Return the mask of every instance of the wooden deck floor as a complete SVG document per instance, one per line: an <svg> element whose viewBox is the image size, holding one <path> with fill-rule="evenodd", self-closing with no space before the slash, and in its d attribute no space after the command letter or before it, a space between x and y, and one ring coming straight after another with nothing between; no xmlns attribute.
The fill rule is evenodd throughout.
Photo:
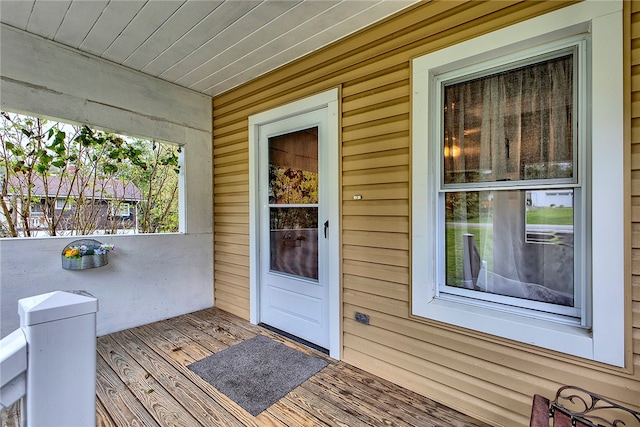
<svg viewBox="0 0 640 427"><path fill-rule="evenodd" d="M321 353L217 309L209 309L101 337L97 341L97 426L346 426L484 426L481 423L405 389L346 364L329 358ZM257 335L263 334L300 350L327 359L329 365L265 411L254 417L191 371L186 366L209 355Z"/></svg>

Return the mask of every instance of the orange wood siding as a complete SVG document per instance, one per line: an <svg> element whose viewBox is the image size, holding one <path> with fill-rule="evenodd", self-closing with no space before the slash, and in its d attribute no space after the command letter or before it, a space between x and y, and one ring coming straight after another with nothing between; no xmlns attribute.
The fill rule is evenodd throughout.
<svg viewBox="0 0 640 427"><path fill-rule="evenodd" d="M633 364L625 371L498 338L433 322L410 318L410 59L561 7L570 2L514 2L438 1L422 3L388 20L214 99L214 196L215 306L247 319L249 315L249 245L248 116L335 87L341 87L341 195L342 359L461 411L497 425L527 425L533 393L550 395L565 382L582 386L629 405L640 403L640 204L640 91L640 53L640 2L633 2L634 15L627 14L633 39L631 43L632 124L631 189L632 276L629 281L629 293L632 297L628 343L634 346ZM355 310L371 315L369 327L353 321ZM364 196L359 202L352 199L355 194Z"/></svg>

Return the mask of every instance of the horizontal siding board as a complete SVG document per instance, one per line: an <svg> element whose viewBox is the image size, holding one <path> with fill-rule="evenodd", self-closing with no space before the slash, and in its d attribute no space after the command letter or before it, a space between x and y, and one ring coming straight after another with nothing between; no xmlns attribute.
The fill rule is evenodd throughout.
<svg viewBox="0 0 640 427"><path fill-rule="evenodd" d="M632 39L635 39L640 38L640 16L639 18L637 14L631 16L630 34Z"/></svg>
<svg viewBox="0 0 640 427"><path fill-rule="evenodd" d="M245 231L247 230L247 225L242 223L238 224L230 224L219 222L214 221L214 228L216 231L216 236L218 233L235 234L249 234ZM245 261L248 262L248 259ZM248 224L248 218L247 221Z"/></svg>
<svg viewBox="0 0 640 427"><path fill-rule="evenodd" d="M408 233L409 229L409 217L373 217L366 215L368 216L345 216L342 221L342 227L343 231L353 230L366 231L386 232L393 233Z"/></svg>
<svg viewBox="0 0 640 427"><path fill-rule="evenodd" d="M249 197L248 193L224 193L216 195L216 203L224 204L241 203L248 203Z"/></svg>
<svg viewBox="0 0 640 427"><path fill-rule="evenodd" d="M390 151L398 149L409 149L409 136L408 132L403 131L393 134L387 134L380 136L353 141L343 143L342 150L342 154L344 158L351 156L374 153Z"/></svg>
<svg viewBox="0 0 640 427"><path fill-rule="evenodd" d="M353 156L343 159L343 171L346 172L358 170L366 170L380 168L390 168L396 166L406 166L409 159L409 153L405 150L395 150L391 152L377 153L369 155Z"/></svg>
<svg viewBox="0 0 640 427"><path fill-rule="evenodd" d="M232 143L224 145L214 145L213 152L214 157L217 160L218 157L226 158L227 160L231 159L227 156L242 154L248 155L248 142L244 140Z"/></svg>
<svg viewBox="0 0 640 427"><path fill-rule="evenodd" d="M243 256L235 254L230 254L225 252L221 252L215 253L214 251L214 259L216 263L216 266L222 263L225 263L231 265L237 265L243 267L248 266L249 260L248 256Z"/></svg>
<svg viewBox="0 0 640 427"><path fill-rule="evenodd" d="M383 86L409 79L410 77L410 68L407 63L402 63L389 69L386 69L363 78L349 83L343 86L343 97L346 98L351 97L357 94L370 91Z"/></svg>
<svg viewBox="0 0 640 427"><path fill-rule="evenodd" d="M225 303L240 307L242 306L242 303L246 298L238 296L231 292L226 290L234 285L229 283L222 287L214 294L216 301L224 301ZM221 280L222 283L226 283L224 282Z"/></svg>
<svg viewBox="0 0 640 427"><path fill-rule="evenodd" d="M346 289L343 292L343 298L344 304L349 304L371 310L375 307L376 310L382 313L393 316L400 317L405 316L408 311L409 307L408 301L401 301L396 299L392 299L368 293L359 292L354 290ZM378 331L371 328L371 334Z"/></svg>
<svg viewBox="0 0 640 427"><path fill-rule="evenodd" d="M234 216L244 216L248 218L248 213L249 209L248 204L244 203L240 203L236 204L228 204L224 205L220 204L216 204L214 208L214 216L217 214L234 214Z"/></svg>
<svg viewBox="0 0 640 427"><path fill-rule="evenodd" d="M631 167L632 171L635 171L640 170L640 143L635 143L631 145Z"/></svg>
<svg viewBox="0 0 640 427"><path fill-rule="evenodd" d="M373 278L386 281L408 285L409 283L409 270L406 268L395 266L370 264L365 262L350 260L345 260L343 264L342 271L343 275L352 275L367 278ZM404 318L407 313L405 313Z"/></svg>
<svg viewBox="0 0 640 427"><path fill-rule="evenodd" d="M387 345L391 348L404 353L422 355L425 362L424 370L428 372L439 369L443 372L451 372L457 375L462 374L489 383L512 383L520 388L511 391L516 392L515 398L526 405L531 405L531 400L525 396L531 396L539 390L550 386L554 387L558 385L525 372L518 372L515 379L513 371L491 361L482 360L471 353L463 353L438 346L422 341L418 341L410 337L380 327L373 333L366 327L347 317L345 321L345 332L376 343L380 345ZM379 323L375 313L371 313L372 323Z"/></svg>
<svg viewBox="0 0 640 427"><path fill-rule="evenodd" d="M223 291L218 291L214 294L215 298L215 307L230 313L237 316L241 318L249 318L249 310L242 304L238 306L238 301L233 299L234 298L229 299L224 295Z"/></svg>
<svg viewBox="0 0 640 427"><path fill-rule="evenodd" d="M409 236L405 234L395 233L386 233L375 231L357 231L343 230L342 237L342 243L346 246L363 246L376 248L397 249L406 251L409 250Z"/></svg>
<svg viewBox="0 0 640 427"><path fill-rule="evenodd" d="M249 290L246 284L248 283L246 277L236 275L223 271L218 270L217 272L219 280L224 282L229 285L225 287L225 292L227 292L241 298L249 298Z"/></svg>
<svg viewBox="0 0 640 427"><path fill-rule="evenodd" d="M391 117L384 120L379 120L372 123L368 123L343 129L342 137L344 142L360 139L405 131L409 131L409 118L408 114L403 114Z"/></svg>
<svg viewBox="0 0 640 427"><path fill-rule="evenodd" d="M244 144L245 147L248 147L248 124L245 120L245 126L242 130L230 132L226 132L222 134L215 134L215 130L213 138L214 151L220 147L224 147L228 145L240 145ZM214 122L214 130L215 128L215 124Z"/></svg>
<svg viewBox="0 0 640 427"><path fill-rule="evenodd" d="M214 193L214 197L219 196L235 194L245 194L248 201L249 193L249 188L248 183L242 182L243 183L222 184L215 187ZM245 199L242 203L246 203Z"/></svg>
<svg viewBox="0 0 640 427"><path fill-rule="evenodd" d="M224 130L224 133L222 134L214 132L213 135L214 140L219 138L224 142L228 136L233 135L237 135L246 133L248 125L246 117L242 120L238 120L227 124L223 127L219 127L215 128L219 131Z"/></svg>
<svg viewBox="0 0 640 427"><path fill-rule="evenodd" d="M370 185L380 183L409 182L409 171L405 164L401 166L380 168L376 169L370 169L350 171L344 171L342 177L343 186Z"/></svg>
<svg viewBox="0 0 640 427"><path fill-rule="evenodd" d="M249 249L247 245L230 244L228 243L216 242L214 245L214 253L217 252L219 253L222 252L229 254L247 256L249 256Z"/></svg>
<svg viewBox="0 0 640 427"><path fill-rule="evenodd" d="M217 165L221 164L240 163L244 163L248 162L248 152L245 150L241 151L235 151L229 154L222 156L215 156L214 161L214 169Z"/></svg>
<svg viewBox="0 0 640 427"><path fill-rule="evenodd" d="M365 186L349 187L343 187L343 200L353 200L352 194L357 193L362 196L363 200L376 200L409 199L409 189L407 183L402 183L382 184Z"/></svg>
<svg viewBox="0 0 640 427"><path fill-rule="evenodd" d="M234 215L219 214L214 217L214 222L221 224L230 224L228 225L236 224L240 224L248 226L249 220L248 215L240 215L232 214Z"/></svg>
<svg viewBox="0 0 640 427"><path fill-rule="evenodd" d="M237 244L249 246L249 239L247 235L243 234L240 235L236 234L227 234L221 233L218 237L216 242Z"/></svg>
<svg viewBox="0 0 640 427"><path fill-rule="evenodd" d="M632 117L631 120L631 139L632 143L640 143L640 117Z"/></svg>
<svg viewBox="0 0 640 427"><path fill-rule="evenodd" d="M472 377L476 387L486 387L485 384L508 383L518 384L521 388L517 390L506 390L495 385L486 388L484 394L478 389L476 394L492 402L515 409L511 405L514 401L521 405L518 411L525 412L531 405L530 397L539 389L549 385L549 382L523 372L519 373L518 381L514 381L512 372L491 361L478 360L474 355L456 352L424 342L420 342L379 327L374 334L365 326L351 319L345 319L345 335L349 334L358 339L366 341L378 347L387 347L396 355L388 360L395 362L403 357L412 361L403 365L412 366L412 372L421 376L428 376L444 384L454 385L456 382L462 389L465 381ZM422 355L418 357L411 354Z"/></svg>
<svg viewBox="0 0 640 427"><path fill-rule="evenodd" d="M248 163L238 163L236 164L222 164L214 168L214 179L219 174L237 174L242 173L248 176Z"/></svg>
<svg viewBox="0 0 640 427"><path fill-rule="evenodd" d="M248 290L249 276L249 268L245 266L239 265L233 265L221 262L216 265L216 271L225 272L244 277L247 280L243 284Z"/></svg>
<svg viewBox="0 0 640 427"><path fill-rule="evenodd" d="M409 205L408 200L388 200L374 201L360 200L362 201L346 202L343 205L343 215L357 215L386 216L408 216L409 212Z"/></svg>
<svg viewBox="0 0 640 427"><path fill-rule="evenodd" d="M383 297L408 301L408 297L409 287L405 284L394 283L373 278L367 278L345 274L343 278L343 285L344 289L348 289L362 293L368 293L381 296ZM348 312L347 307L345 307L345 313Z"/></svg>
<svg viewBox="0 0 640 427"><path fill-rule="evenodd" d="M368 262L374 264L399 266L400 267L409 267L407 251L392 249L386 249L375 247L349 246L345 244L342 249L344 258L356 261Z"/></svg>
<svg viewBox="0 0 640 427"><path fill-rule="evenodd" d="M232 183L246 183L248 190L248 174L240 173L236 173L224 174L219 172L214 169L214 182L215 186L227 184Z"/></svg>
<svg viewBox="0 0 640 427"><path fill-rule="evenodd" d="M409 96L399 98L387 101L384 103L375 105L373 109L369 110L358 110L352 114L343 116L342 123L344 127L363 125L388 117L399 116L407 116L409 113Z"/></svg>
<svg viewBox="0 0 640 427"><path fill-rule="evenodd" d="M633 400L637 398L637 392L630 393L628 387L634 388L633 381L619 381L608 376L598 373L592 377L589 368L582 369L581 375L561 370L567 367L565 362L557 363L541 357L532 360L530 355L523 353L522 365L526 365L522 369L515 371L501 364L491 368L504 369L505 378L510 378L515 384L505 383L518 388L528 398L535 392L548 395L552 395L559 386L565 384L572 384L581 386L592 390L596 388L603 391L617 393L624 396L616 400L632 405ZM428 341L419 341L413 342L416 338L409 335L405 330L387 326L380 319L394 317L370 307L354 306L346 304L345 309L346 318L352 318L354 309L370 315L370 325L389 330L391 335L402 337L408 340L407 348L414 348L419 345L428 344ZM485 357L486 350L481 346L475 346L471 342L468 347L457 349L447 345L448 338L442 348L452 349L457 354L466 354L470 357L477 359L478 371L472 375L485 376L495 382L500 378L488 372L480 372L479 370L484 361L495 361L504 359L504 353L496 352L495 357L491 359ZM531 384L536 384L533 390L519 388ZM603 378L611 383L604 386L599 385ZM439 363L444 363L435 356L429 356ZM561 374L557 376L552 374L557 371ZM397 343L394 348L399 348Z"/></svg>
<svg viewBox="0 0 640 427"><path fill-rule="evenodd" d="M342 109L345 114L359 109L368 108L377 104L382 104L397 99L407 99L410 95L409 79L401 81L378 88L343 99Z"/></svg>

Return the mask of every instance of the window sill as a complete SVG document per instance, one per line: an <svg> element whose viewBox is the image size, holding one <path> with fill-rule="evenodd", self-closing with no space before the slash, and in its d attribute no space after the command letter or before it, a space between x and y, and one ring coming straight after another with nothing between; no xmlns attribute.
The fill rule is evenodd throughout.
<svg viewBox="0 0 640 427"><path fill-rule="evenodd" d="M593 339L590 332L584 328L541 319L533 318L467 303L436 297L422 307L414 307L412 314L424 318L520 342L526 344L561 352L592 360L594 359L593 344Z"/></svg>

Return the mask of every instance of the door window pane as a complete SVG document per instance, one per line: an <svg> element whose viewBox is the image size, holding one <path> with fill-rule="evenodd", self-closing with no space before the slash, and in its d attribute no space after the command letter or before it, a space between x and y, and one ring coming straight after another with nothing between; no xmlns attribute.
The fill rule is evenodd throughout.
<svg viewBox="0 0 640 427"><path fill-rule="evenodd" d="M270 237L270 270L314 280L318 280L318 128L314 127L287 134L269 138L269 193Z"/></svg>
<svg viewBox="0 0 640 427"><path fill-rule="evenodd" d="M318 129L315 127L284 135L269 138L269 204L318 204Z"/></svg>
<svg viewBox="0 0 640 427"><path fill-rule="evenodd" d="M295 275L314 280L318 280L318 208L270 208L271 235L270 246L270 267L271 271Z"/></svg>

